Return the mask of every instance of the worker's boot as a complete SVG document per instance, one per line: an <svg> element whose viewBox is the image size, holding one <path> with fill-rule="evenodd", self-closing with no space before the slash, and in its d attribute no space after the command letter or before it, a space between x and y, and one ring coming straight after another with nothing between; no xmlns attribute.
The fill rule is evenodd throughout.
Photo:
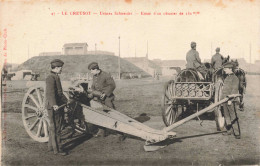
<svg viewBox="0 0 260 166"><path fill-rule="evenodd" d="M223 133L222 134L226 136L231 135L233 134L232 127L232 125L230 124L226 126L227 131Z"/></svg>

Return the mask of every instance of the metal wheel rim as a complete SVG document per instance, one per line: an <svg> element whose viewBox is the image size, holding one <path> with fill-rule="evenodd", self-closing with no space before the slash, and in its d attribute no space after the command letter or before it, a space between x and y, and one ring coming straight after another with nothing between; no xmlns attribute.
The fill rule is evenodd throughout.
<svg viewBox="0 0 260 166"><path fill-rule="evenodd" d="M220 107L221 109L221 106L217 106L215 111L217 112L214 114L217 114L217 119L218 127L221 129L219 130L223 130L225 126L225 121L224 117L221 112ZM219 80L217 82L218 85L217 94L215 94L215 102L217 102L221 100L222 93L223 87L223 82Z"/></svg>
<svg viewBox="0 0 260 166"><path fill-rule="evenodd" d="M173 83L171 82L172 83L168 84L163 95L162 102L162 112L163 120L166 126L168 126L174 123L177 119L178 112L177 105L174 105L172 99L171 99L173 96Z"/></svg>
<svg viewBox="0 0 260 166"><path fill-rule="evenodd" d="M49 138L49 120L47 110L45 107L45 87L37 86L38 87L33 87L29 88L29 89L25 95L22 104L22 118L24 126L26 131L33 140L40 142L47 142Z"/></svg>

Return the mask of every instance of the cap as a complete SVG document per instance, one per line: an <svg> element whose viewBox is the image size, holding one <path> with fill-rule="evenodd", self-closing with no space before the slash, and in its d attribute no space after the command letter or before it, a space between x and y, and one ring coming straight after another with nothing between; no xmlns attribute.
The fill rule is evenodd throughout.
<svg viewBox="0 0 260 166"><path fill-rule="evenodd" d="M196 42L193 42L192 40L191 45L192 49L194 46L196 46Z"/></svg>
<svg viewBox="0 0 260 166"><path fill-rule="evenodd" d="M65 64L64 63L62 60L59 59L55 59L51 61L51 66L54 67L61 67Z"/></svg>
<svg viewBox="0 0 260 166"><path fill-rule="evenodd" d="M220 52L220 48L218 46L216 49L216 52Z"/></svg>
<svg viewBox="0 0 260 166"><path fill-rule="evenodd" d="M89 70L94 69L99 69L98 63L97 62L93 62L89 64L88 67Z"/></svg>

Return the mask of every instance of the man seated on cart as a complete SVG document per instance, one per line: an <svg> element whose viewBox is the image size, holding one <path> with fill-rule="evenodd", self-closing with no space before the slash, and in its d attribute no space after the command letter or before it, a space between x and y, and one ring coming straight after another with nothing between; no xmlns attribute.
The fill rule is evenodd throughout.
<svg viewBox="0 0 260 166"><path fill-rule="evenodd" d="M223 63L223 58L224 60L223 56L218 52L220 52L220 48L218 46L216 49L216 54L213 55L211 59L212 68L215 70L221 67L222 67Z"/></svg>
<svg viewBox="0 0 260 166"><path fill-rule="evenodd" d="M198 51L196 49L196 42L191 42L191 49L187 52L186 57L187 65L186 63L186 68L189 69L194 69L200 72L199 74L198 72L199 77L203 80L204 80L207 73L207 69L206 68L201 61ZM200 74L201 72L202 76Z"/></svg>

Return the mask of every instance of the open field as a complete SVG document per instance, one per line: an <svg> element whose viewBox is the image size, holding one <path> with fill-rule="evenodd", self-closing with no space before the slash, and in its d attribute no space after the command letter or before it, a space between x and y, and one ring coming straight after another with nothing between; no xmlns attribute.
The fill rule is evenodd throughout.
<svg viewBox="0 0 260 166"><path fill-rule="evenodd" d="M65 157L56 156L47 151L47 144L33 141L28 135L23 127L21 115L21 102L25 92L8 93L6 96L6 101L2 115L2 124L4 133L3 138L2 153L2 164L5 165L106 165L245 165L260 164L260 122L260 99L260 88L258 87L260 80L260 76L247 76L248 85L245 97L245 112L238 112L240 120L240 124L242 132L242 139L236 139L232 136L224 136L220 133L216 132L215 126L215 122L209 118L205 118L201 126L199 121L193 120L175 129L177 136L169 146L154 152L145 152L143 149L144 141L132 138L128 138L122 142L118 142L116 135L110 135L104 138L95 138L80 136L66 140L66 146L69 151L69 155ZM161 116L160 103L164 82L163 80L158 81L150 79L142 79L140 80L125 80L117 81L117 87L115 92L116 98L115 104L118 110L132 117L136 117L142 113L146 113L151 119L145 123L154 128L160 129L164 127Z"/></svg>

